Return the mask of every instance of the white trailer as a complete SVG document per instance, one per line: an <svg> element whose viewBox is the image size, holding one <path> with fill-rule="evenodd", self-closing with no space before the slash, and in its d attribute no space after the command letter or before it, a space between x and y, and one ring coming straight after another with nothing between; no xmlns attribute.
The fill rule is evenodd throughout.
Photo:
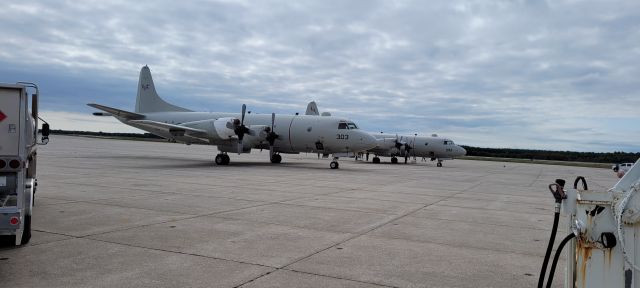
<svg viewBox="0 0 640 288"><path fill-rule="evenodd" d="M566 287L572 287L571 282L577 287L623 287L636 288L640 287L639 275L640 271L640 198L637 193L640 189L640 161L639 159L617 184L607 191L569 189L567 193L574 204L567 203L565 211L570 220L570 231L576 235L576 239L570 243L569 254L575 261L568 261L565 279Z"/></svg>
<svg viewBox="0 0 640 288"><path fill-rule="evenodd" d="M45 121L42 126L41 141L37 142L38 132L38 89L35 84L21 82L16 84L6 84L0 83L0 238L10 238L16 245L27 244L31 237L31 218L37 181L36 175L37 145L48 143L49 126ZM29 92L34 92L31 96L31 101L29 101Z"/></svg>
<svg viewBox="0 0 640 288"><path fill-rule="evenodd" d="M614 287L627 288L640 288L640 192L640 158L613 188L606 190L589 190L585 177L577 177L572 188L564 189L565 180L559 179L549 187L556 201L556 210L552 232L540 275L538 287L543 287L547 264L552 263L549 270L549 276L545 287L551 287L559 258L563 248L566 253L566 265L564 283L566 288ZM553 246L560 209L568 221L568 234L558 245L552 262L550 262L550 253ZM578 188L581 183L583 188Z"/></svg>

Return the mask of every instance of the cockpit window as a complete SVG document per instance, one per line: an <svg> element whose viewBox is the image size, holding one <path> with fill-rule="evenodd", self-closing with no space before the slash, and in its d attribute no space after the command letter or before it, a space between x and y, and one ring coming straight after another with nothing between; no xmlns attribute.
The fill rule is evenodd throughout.
<svg viewBox="0 0 640 288"><path fill-rule="evenodd" d="M339 124L338 129L348 129L347 123L342 122L340 123Z"/></svg>
<svg viewBox="0 0 640 288"><path fill-rule="evenodd" d="M350 122L348 123L347 124L349 129L358 129L358 128L355 123L351 122Z"/></svg>
<svg viewBox="0 0 640 288"><path fill-rule="evenodd" d="M444 140L444 145L452 145L455 143L453 141L449 140Z"/></svg>

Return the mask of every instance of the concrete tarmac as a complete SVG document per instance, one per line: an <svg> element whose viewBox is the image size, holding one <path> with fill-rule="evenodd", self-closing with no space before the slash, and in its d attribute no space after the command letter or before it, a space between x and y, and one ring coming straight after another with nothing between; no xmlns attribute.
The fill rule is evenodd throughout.
<svg viewBox="0 0 640 288"><path fill-rule="evenodd" d="M339 170L331 170L327 159L318 160L316 154L283 155L283 164L270 164L267 150L239 156L232 153L230 166L217 166L213 163L216 147L206 146L62 136L53 136L49 145L40 147L38 165L39 183L33 220L34 233L30 244L19 248L0 246L0 281L3 287L535 287L553 220L553 198L546 187L558 177L572 182L577 175L585 176L591 190L610 188L617 181L611 170L547 165L459 160L446 161L440 169L432 162L391 165L385 157L381 165L341 158ZM562 287L564 262L559 264L554 287ZM567 233L561 227L556 243Z"/></svg>

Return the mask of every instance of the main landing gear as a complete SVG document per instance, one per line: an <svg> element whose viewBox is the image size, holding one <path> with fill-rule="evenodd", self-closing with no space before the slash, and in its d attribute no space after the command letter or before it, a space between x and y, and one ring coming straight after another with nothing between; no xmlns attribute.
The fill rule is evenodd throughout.
<svg viewBox="0 0 640 288"><path fill-rule="evenodd" d="M397 164L398 162L397 156L396 158L395 156L391 158L391 163L393 164Z"/></svg>
<svg viewBox="0 0 640 288"><path fill-rule="evenodd" d="M442 160L438 159L437 166L438 167L442 167L443 166L442 162L444 162Z"/></svg>
<svg viewBox="0 0 640 288"><path fill-rule="evenodd" d="M230 157L225 153L219 153L221 154L217 154L215 158L215 163L218 165L228 165L230 162Z"/></svg>
<svg viewBox="0 0 640 288"><path fill-rule="evenodd" d="M379 157L375 156L376 157L372 158L372 163L374 163L379 164L381 161Z"/></svg>
<svg viewBox="0 0 640 288"><path fill-rule="evenodd" d="M337 169L339 168L338 157L334 157L332 162L330 164L330 168L333 169Z"/></svg>

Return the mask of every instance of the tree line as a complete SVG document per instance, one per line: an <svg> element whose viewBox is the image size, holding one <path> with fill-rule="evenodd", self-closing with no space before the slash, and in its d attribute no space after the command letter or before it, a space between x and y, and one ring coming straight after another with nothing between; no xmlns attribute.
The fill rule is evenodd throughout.
<svg viewBox="0 0 640 288"><path fill-rule="evenodd" d="M640 153L620 152L585 152L563 151L536 150L526 149L491 148L486 148L467 146L461 146L467 150L467 155L470 156L493 157L506 158L513 158L537 160L573 161L582 162L605 163L615 163L634 162L640 157Z"/></svg>

